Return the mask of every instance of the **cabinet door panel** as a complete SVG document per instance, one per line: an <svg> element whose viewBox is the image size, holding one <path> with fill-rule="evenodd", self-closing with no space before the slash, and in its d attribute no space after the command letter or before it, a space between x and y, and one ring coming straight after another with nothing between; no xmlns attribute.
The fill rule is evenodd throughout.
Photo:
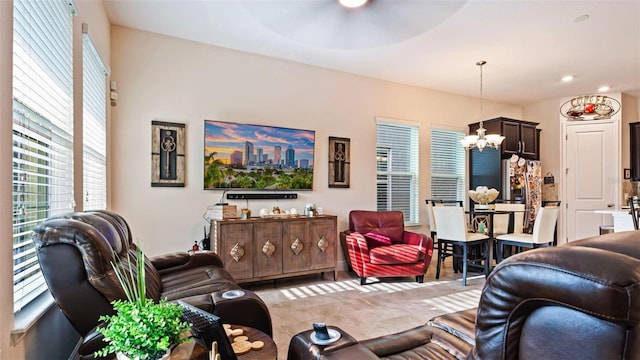
<svg viewBox="0 0 640 360"><path fill-rule="evenodd" d="M270 223L256 223L254 226L254 244L253 248L254 258L253 276L257 277L282 274L282 255L283 251L282 244L282 222L272 222Z"/></svg>
<svg viewBox="0 0 640 360"><path fill-rule="evenodd" d="M219 253L224 263L226 269L237 280L251 278L253 275L253 250L252 246L253 232L253 224L249 223L237 223L235 224L222 224L220 232L221 253ZM238 261L232 257L232 251L238 257Z"/></svg>
<svg viewBox="0 0 640 360"><path fill-rule="evenodd" d="M309 241L311 248L311 260L310 269L321 269L335 266L336 256L336 234L335 223L331 220L320 220L316 221L312 221L309 226Z"/></svg>
<svg viewBox="0 0 640 360"><path fill-rule="evenodd" d="M521 151L522 156L526 158L535 159L538 153L537 146L537 138L536 125L526 124L521 124L520 129Z"/></svg>
<svg viewBox="0 0 640 360"><path fill-rule="evenodd" d="M308 239L308 222L291 221L283 224L283 272L287 273L299 271L304 271L310 269L312 245Z"/></svg>
<svg viewBox="0 0 640 360"><path fill-rule="evenodd" d="M515 122L502 121L502 134L505 138L501 145L501 149L503 156L503 158L507 158L514 154L518 154L520 149L520 144L519 146L520 138L520 124Z"/></svg>

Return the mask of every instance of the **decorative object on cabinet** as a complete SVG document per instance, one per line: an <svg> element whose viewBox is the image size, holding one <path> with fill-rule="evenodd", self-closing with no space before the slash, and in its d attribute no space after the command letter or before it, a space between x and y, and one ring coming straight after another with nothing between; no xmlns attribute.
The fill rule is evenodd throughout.
<svg viewBox="0 0 640 360"><path fill-rule="evenodd" d="M185 187L185 124L164 122L160 121L152 121L152 148L151 152L152 164L152 174L151 187Z"/></svg>
<svg viewBox="0 0 640 360"><path fill-rule="evenodd" d="M284 190L312 190L313 182L315 131L262 125L256 125L209 120L204 120L204 173L203 186L205 190L225 189Z"/></svg>
<svg viewBox="0 0 640 360"><path fill-rule="evenodd" d="M337 270L337 216L319 215L312 217L301 216L295 217L255 217L244 220L235 219L215 220L211 222L211 237L214 251L222 258L226 270L240 283L274 279L332 271L335 279Z"/></svg>
<svg viewBox="0 0 640 360"><path fill-rule="evenodd" d="M620 111L621 105L616 99L603 95L583 95L574 97L562 104L560 108L560 113L570 121L574 121L608 119Z"/></svg>
<svg viewBox="0 0 640 360"><path fill-rule="evenodd" d="M498 149L505 138L506 137L499 134L485 134L486 130L483 126L483 70L482 72L483 67L486 63L486 61L479 61L476 63L480 68L480 121L478 129L476 131L477 135L470 135L466 136L460 141L466 150L476 148L481 152L486 147Z"/></svg>
<svg viewBox="0 0 640 360"><path fill-rule="evenodd" d="M328 184L330 188L349 188L350 184L350 138L329 137L329 179Z"/></svg>

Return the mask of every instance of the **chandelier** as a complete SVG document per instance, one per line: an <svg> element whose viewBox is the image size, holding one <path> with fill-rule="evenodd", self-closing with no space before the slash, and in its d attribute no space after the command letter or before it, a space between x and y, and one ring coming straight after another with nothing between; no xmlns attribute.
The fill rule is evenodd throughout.
<svg viewBox="0 0 640 360"><path fill-rule="evenodd" d="M480 67L480 118L479 127L476 131L478 135L470 135L463 137L465 138L459 141L466 150L477 148L481 153L485 147L498 149L505 137L498 134L485 134L486 130L483 126L483 75L482 68L486 63L486 61L479 61L475 64Z"/></svg>

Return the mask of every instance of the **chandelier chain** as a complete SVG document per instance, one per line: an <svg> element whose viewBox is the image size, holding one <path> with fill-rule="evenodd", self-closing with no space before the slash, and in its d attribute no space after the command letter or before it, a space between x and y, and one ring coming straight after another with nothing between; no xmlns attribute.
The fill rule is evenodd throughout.
<svg viewBox="0 0 640 360"><path fill-rule="evenodd" d="M480 122L479 126L483 128L483 117L484 119L483 110L483 67L486 63L486 61L482 60L483 61L479 61L475 64L480 67Z"/></svg>

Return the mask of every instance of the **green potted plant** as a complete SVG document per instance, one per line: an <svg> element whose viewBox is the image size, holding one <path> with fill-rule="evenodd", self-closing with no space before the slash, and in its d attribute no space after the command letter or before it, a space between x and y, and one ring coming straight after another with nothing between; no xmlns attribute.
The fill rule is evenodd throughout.
<svg viewBox="0 0 640 360"><path fill-rule="evenodd" d="M118 258L111 264L128 300L116 300L112 302L116 314L100 316L100 321L105 321L105 326L99 327L97 331L101 333L108 345L104 348L96 352L96 355L105 356L112 353L116 353L118 359L153 360L160 359L168 355L171 347L191 339L182 336L191 326L182 319L183 310L181 306L163 299L157 303L146 297L144 257L142 250L138 247L135 268L129 262L128 266L123 266Z"/></svg>

